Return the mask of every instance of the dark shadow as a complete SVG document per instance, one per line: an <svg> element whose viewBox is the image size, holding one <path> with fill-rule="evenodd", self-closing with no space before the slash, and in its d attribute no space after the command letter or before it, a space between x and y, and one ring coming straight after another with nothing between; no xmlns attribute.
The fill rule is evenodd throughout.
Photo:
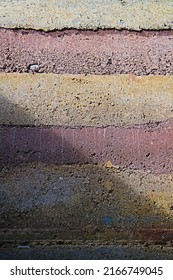
<svg viewBox="0 0 173 280"><path fill-rule="evenodd" d="M98 245L109 244L128 244L132 243L143 244L166 244L172 242L173 222L171 211L165 211L169 208L164 206L164 201L159 200L159 193L163 191L164 181L164 174L157 177L155 186L149 183L154 175L140 171L125 170L121 167L113 167L111 163L103 164L98 164L96 152L92 147L92 138L87 153L82 153L83 142L82 134L68 128L46 127L12 126L10 120L15 120L16 124L20 123L27 124L35 121L32 117L21 109L19 105L15 105L15 110L11 110L14 106L7 100L1 97L0 118L3 124L0 128L0 165L1 169L0 180L0 211L1 217L0 240L2 247L17 246L49 246L77 244L85 245L92 244ZM165 192L171 193L169 185ZM85 132L89 133L89 128Z"/></svg>

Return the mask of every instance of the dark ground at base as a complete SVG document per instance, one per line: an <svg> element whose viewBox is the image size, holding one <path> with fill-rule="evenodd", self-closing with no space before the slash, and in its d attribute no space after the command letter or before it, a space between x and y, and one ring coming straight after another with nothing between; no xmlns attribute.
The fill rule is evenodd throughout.
<svg viewBox="0 0 173 280"><path fill-rule="evenodd" d="M3 260L56 260L116 260L149 260L173 260L173 247L162 246L158 246L152 245L148 247L135 245L136 246L126 245L127 246L121 245L114 245L112 246L65 246L45 247L47 248L39 247L31 247L9 248L4 248L0 249L0 259Z"/></svg>

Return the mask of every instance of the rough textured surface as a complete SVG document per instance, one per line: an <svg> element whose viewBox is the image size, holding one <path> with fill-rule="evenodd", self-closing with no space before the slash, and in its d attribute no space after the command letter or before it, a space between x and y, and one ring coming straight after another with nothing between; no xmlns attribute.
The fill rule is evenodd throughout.
<svg viewBox="0 0 173 280"><path fill-rule="evenodd" d="M15 165L20 163L35 162L55 163L59 165L64 164L89 163L104 163L110 160L114 165L118 165L134 169L138 169L149 170L155 173L164 173L173 172L173 122L170 121L159 124L153 124L141 127L135 127L123 128L110 126L106 128L98 128L92 127L82 128L42 127L0 127L0 168L8 164Z"/></svg>
<svg viewBox="0 0 173 280"><path fill-rule="evenodd" d="M173 159L172 155L173 123L165 120L173 118L173 76L137 77L133 75L109 76L111 74L133 73L138 75L161 74L172 74L172 31L132 33L127 31L86 32L74 30L66 31L65 28L83 29L101 29L110 28L135 30L150 29L173 29L173 5L171 1L81 1L77 3L73 1L27 1L13 0L0 2L0 27L16 29L14 30L0 29L1 43L0 72L27 72L66 73L75 75L31 75L1 74L0 99L0 212L1 219L0 230L0 258L61 258L67 256L71 258L111 258L172 258L173 254L169 247L173 240ZM63 31L49 32L19 30L15 28L50 30L58 29ZM73 74L108 74L104 76L86 76ZM7 127L6 125L30 126L34 127ZM100 244L112 244L116 245L103 248ZM86 249L89 243L98 247ZM155 175L149 172L170 174ZM95 165L91 163L105 163L105 165ZM76 250L69 246L76 244ZM77 165L79 163L90 163L86 165ZM51 165L52 161L60 165ZM75 165L62 166L67 163ZM135 172L136 168L144 170ZM159 248L152 245L160 244ZM58 248L59 244L66 245ZM145 248L141 244L149 246Z"/></svg>
<svg viewBox="0 0 173 280"><path fill-rule="evenodd" d="M173 174L154 176L153 174L141 171L132 171L111 167L108 165L88 165L62 166L39 164L40 165L32 164L19 166L15 168L5 168L1 171L0 178L0 213L1 217L0 234L0 239L3 244L13 241L22 242L26 241L28 242L50 240L62 244L73 242L77 244L84 244L89 241L98 242L102 244L106 242L115 244L116 240L120 243L124 241L128 242L132 241L157 243L161 243L173 242Z"/></svg>
<svg viewBox="0 0 173 280"><path fill-rule="evenodd" d="M42 247L30 246L27 248L24 247L20 249L14 248L4 248L0 250L0 259L3 260L115 260L173 260L173 253L172 246L148 246L136 245L138 246L130 245L98 246L70 246L45 246L46 242Z"/></svg>
<svg viewBox="0 0 173 280"><path fill-rule="evenodd" d="M7 74L1 73L0 78L1 82L0 87L0 102L1 106L0 115L0 124L13 125L51 125L74 126L97 126L120 125L143 124L165 120L173 117L173 76L154 76L140 77L133 75L91 75L87 76L81 75L34 74Z"/></svg>
<svg viewBox="0 0 173 280"><path fill-rule="evenodd" d="M117 31L113 30L109 31L80 31L72 30L49 32L50 33L35 31L0 29L0 71L4 72L31 72L34 70L41 73L56 73L60 74L64 73L73 74L123 74L133 73L137 75L150 75L148 74L158 75L173 74L173 31L147 32Z"/></svg>
<svg viewBox="0 0 173 280"><path fill-rule="evenodd" d="M69 28L86 29L108 28L136 30L147 29L168 29L173 28L173 5L171 0L144 0L140 1L136 0L129 0L123 1L117 0L111 1L113 0L82 0L77 2L73 0L57 0L49 2L45 0L24 0L14 0L10 1L6 0L2 0L0 8L0 26L8 28L27 28L49 30Z"/></svg>

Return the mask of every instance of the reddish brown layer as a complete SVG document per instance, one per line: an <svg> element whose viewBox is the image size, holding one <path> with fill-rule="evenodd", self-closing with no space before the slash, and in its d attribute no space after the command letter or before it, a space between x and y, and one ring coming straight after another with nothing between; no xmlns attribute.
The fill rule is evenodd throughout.
<svg viewBox="0 0 173 280"><path fill-rule="evenodd" d="M46 33L38 31L10 30L0 29L0 47L1 51L0 56L0 71L13 72L28 72L32 64L38 64L35 69L47 73L59 73L80 74L84 73L97 74L130 73L134 73L138 75L159 74L173 74L173 31L162 31L157 32L147 31L138 33L130 31L96 31L59 31Z"/></svg>
<svg viewBox="0 0 173 280"><path fill-rule="evenodd" d="M7 164L14 164L26 162L40 162L63 164L88 163L104 163L110 160L113 164L131 168L135 168L139 169L150 170L155 173L164 173L173 172L173 123L172 121L153 127L143 127L121 128L112 126L105 128L96 128L92 127L82 128L63 128L53 127L49 128L33 127L0 127L0 156L1 154L0 163L1 167Z"/></svg>

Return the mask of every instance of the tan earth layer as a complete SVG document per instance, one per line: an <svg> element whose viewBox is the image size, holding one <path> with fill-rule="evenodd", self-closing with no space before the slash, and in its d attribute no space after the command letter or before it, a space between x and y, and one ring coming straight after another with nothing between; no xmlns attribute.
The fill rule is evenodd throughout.
<svg viewBox="0 0 173 280"><path fill-rule="evenodd" d="M113 167L110 163L103 165L76 165L62 166L39 164L32 164L19 166L15 168L5 168L1 171L0 178L0 187L1 198L0 203L1 225L0 235L2 240L26 240L31 241L44 239L74 241L84 242L88 240L107 241L114 243L121 240L128 241L140 241L163 242L172 241L173 223L173 174L154 176L153 174L141 171L131 171L117 167Z"/></svg>
<svg viewBox="0 0 173 280"><path fill-rule="evenodd" d="M74 126L102 126L115 125L119 126L123 125L142 124L153 122L161 121L173 118L173 76L154 76L140 77L133 75L87 75L68 75L46 74L7 74L1 73L0 76L1 83L0 88L0 99L1 103L0 118L0 124L13 125L51 125Z"/></svg>
<svg viewBox="0 0 173 280"><path fill-rule="evenodd" d="M49 30L69 28L86 29L110 28L135 30L148 29L173 29L173 20L172 16L173 12L173 8L172 1L168 0L131 0L125 1L113 0L115 1L107 0L98 1L100 0L82 0L77 2L73 0L60 0L56 1L30 0L25 1L21 0L11 0L13 1L3 0L0 5L0 26L7 28L25 28L40 29L48 31Z"/></svg>

